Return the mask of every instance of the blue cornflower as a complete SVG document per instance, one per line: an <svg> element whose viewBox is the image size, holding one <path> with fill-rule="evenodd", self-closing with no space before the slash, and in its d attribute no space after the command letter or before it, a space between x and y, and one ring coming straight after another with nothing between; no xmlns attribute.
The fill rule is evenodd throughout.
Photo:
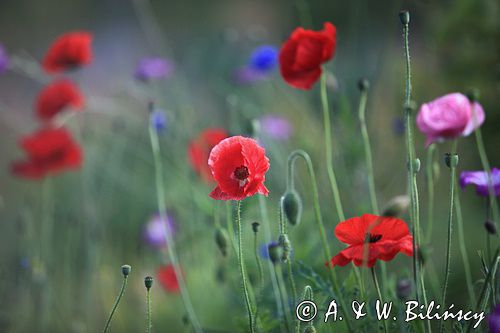
<svg viewBox="0 0 500 333"><path fill-rule="evenodd" d="M277 66L278 60L278 51L276 47L269 45L263 45L254 49L250 57L249 62L249 67L256 71L267 72L272 71Z"/></svg>
<svg viewBox="0 0 500 333"><path fill-rule="evenodd" d="M166 112L162 109L158 108L156 108L151 112L150 117L151 124L153 127L158 132L160 132L166 129L167 125L167 116Z"/></svg>

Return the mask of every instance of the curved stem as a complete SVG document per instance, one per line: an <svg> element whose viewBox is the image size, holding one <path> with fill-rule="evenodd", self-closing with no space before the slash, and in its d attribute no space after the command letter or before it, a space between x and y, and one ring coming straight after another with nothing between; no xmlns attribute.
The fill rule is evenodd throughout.
<svg viewBox="0 0 500 333"><path fill-rule="evenodd" d="M202 329L198 321L192 305L181 269L179 263L172 236L165 223L162 223L163 228L162 229L167 246L167 252L177 278L182 299L189 319L196 333L202 332ZM167 221L166 199L165 199L163 171L160 148L158 136L156 131L150 123L149 130L151 144L154 160L156 189L157 193L157 201L160 217L162 221Z"/></svg>
<svg viewBox="0 0 500 333"><path fill-rule="evenodd" d="M379 301L383 304L383 300L379 284L378 279L376 275L374 267L372 267L370 268L373 280L377 293ZM388 329L387 325L386 320L383 320L384 329L385 333L388 333Z"/></svg>
<svg viewBox="0 0 500 333"><path fill-rule="evenodd" d="M243 252L242 236L241 217L241 200L237 200L237 204L236 219L238 239L238 259L242 281L243 290L244 294L246 307L249 319L249 324L250 332L254 333L256 332L255 327L255 321L253 313L249 295L245 269L244 263Z"/></svg>
<svg viewBox="0 0 500 333"><path fill-rule="evenodd" d="M326 163L328 175L330 183L339 220L340 221L344 221L345 217L340 197L338 186L335 175L333 165L333 157L331 128L330 113L328 103L326 80L326 71L324 70L321 76L321 99L323 111L323 118L325 137L325 141Z"/></svg>
<svg viewBox="0 0 500 333"><path fill-rule="evenodd" d="M103 333L105 333L108 331L111 321L121 299L124 293L127 283L127 276L124 276L121 288L118 296L114 304L111 312L109 316L105 326L103 330Z"/></svg>

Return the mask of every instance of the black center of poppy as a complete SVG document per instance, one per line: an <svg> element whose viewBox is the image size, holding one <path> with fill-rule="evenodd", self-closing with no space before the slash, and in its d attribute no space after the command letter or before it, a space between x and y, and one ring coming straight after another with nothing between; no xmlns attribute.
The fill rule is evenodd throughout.
<svg viewBox="0 0 500 333"><path fill-rule="evenodd" d="M382 237L382 235L380 234L367 234L366 236L367 242L371 243L375 243L379 241Z"/></svg>
<svg viewBox="0 0 500 333"><path fill-rule="evenodd" d="M234 177L239 180L244 180L248 178L249 174L248 168L245 166L239 166L241 167L237 167L234 172Z"/></svg>

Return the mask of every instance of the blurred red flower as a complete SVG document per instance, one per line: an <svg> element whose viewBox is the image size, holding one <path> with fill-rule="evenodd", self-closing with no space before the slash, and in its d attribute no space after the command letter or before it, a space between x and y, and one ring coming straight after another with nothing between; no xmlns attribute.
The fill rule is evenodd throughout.
<svg viewBox="0 0 500 333"><path fill-rule="evenodd" d="M38 96L35 107L37 115L41 120L48 120L68 107L72 107L76 109L81 108L84 102L84 99L77 86L72 82L66 79L62 79L45 86Z"/></svg>
<svg viewBox="0 0 500 333"><path fill-rule="evenodd" d="M322 72L321 65L332 58L335 52L336 40L336 27L332 24L328 22L324 24L324 29L320 31L307 30L300 27L296 29L282 47L279 54L280 70L285 81L293 87L301 89L310 89L320 76Z"/></svg>
<svg viewBox="0 0 500 333"><path fill-rule="evenodd" d="M76 169L82 166L82 152L80 147L73 139L69 131L63 128L54 129L50 128L45 128L21 139L20 144L21 148L26 152L28 156L27 160L15 162L11 167L13 173L20 177L31 179L40 179L50 174L54 174L69 169Z"/></svg>
<svg viewBox="0 0 500 333"><path fill-rule="evenodd" d="M210 128L201 132L196 139L190 142L188 149L189 160L192 167L202 178L208 182L213 180L212 175L207 163L210 152L214 146L218 144L222 140L228 137L228 133L224 129L216 128Z"/></svg>
<svg viewBox="0 0 500 333"><path fill-rule="evenodd" d="M332 266L344 266L352 260L357 267L363 265L371 268L375 263L377 259L386 261L390 261L400 252L409 256L413 256L413 239L409 232L407 225L403 220L393 217L388 217L365 214L360 217L355 217L339 223L335 229L335 234L338 239L343 242L350 245L332 258L330 262Z"/></svg>
<svg viewBox="0 0 500 333"><path fill-rule="evenodd" d="M59 37L52 43L43 60L42 65L45 71L49 73L55 73L60 72L89 64L92 59L92 51L91 44L93 37L91 33L83 31L77 31L64 34Z"/></svg>
<svg viewBox="0 0 500 333"><path fill-rule="evenodd" d="M210 197L217 200L240 200L258 193L268 196L268 189L264 186L265 174L269 168L269 160L265 155L265 149L259 146L255 140L239 136L233 136L223 140L214 147L211 151L208 162L213 176L218 186L210 193Z"/></svg>
<svg viewBox="0 0 500 333"><path fill-rule="evenodd" d="M160 268L157 273L157 278L161 286L167 291L173 293L178 293L181 291L180 290L176 274L173 265L167 265L160 267Z"/></svg>

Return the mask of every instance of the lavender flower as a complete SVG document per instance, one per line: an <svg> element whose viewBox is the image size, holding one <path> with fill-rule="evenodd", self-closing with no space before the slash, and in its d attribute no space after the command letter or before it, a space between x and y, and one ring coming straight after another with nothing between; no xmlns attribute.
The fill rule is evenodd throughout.
<svg viewBox="0 0 500 333"><path fill-rule="evenodd" d="M276 68L278 61L278 50L274 46L268 45L264 45L256 48L252 53L249 60L249 65L248 67L257 71L264 72L269 72Z"/></svg>
<svg viewBox="0 0 500 333"><path fill-rule="evenodd" d="M164 232L164 224L167 228L167 231L173 234L174 232L174 225L173 218L170 216L167 217L167 221L162 221L162 220L159 214L155 214L148 222L145 226L143 234L144 240L151 246L155 248L162 248L166 246L166 242Z"/></svg>
<svg viewBox="0 0 500 333"><path fill-rule="evenodd" d="M155 129L157 132L161 132L165 130L167 126L167 116L166 111L162 109L156 108L151 112L150 117L151 124Z"/></svg>
<svg viewBox="0 0 500 333"><path fill-rule="evenodd" d="M475 185L477 194L481 196L489 196L489 187L488 174L484 171L465 171L460 173L460 186L463 188L468 185ZM491 177L494 193L496 196L500 196L500 169L493 167Z"/></svg>
<svg viewBox="0 0 500 333"><path fill-rule="evenodd" d="M144 58L140 60L136 68L135 73L135 79L146 82L153 80L165 79L169 77L173 73L174 67L173 63L169 60L164 58L155 57L151 58Z"/></svg>
<svg viewBox="0 0 500 333"><path fill-rule="evenodd" d="M487 317L488 323L489 328L491 333L500 333L500 305L497 305L494 311Z"/></svg>
<svg viewBox="0 0 500 333"><path fill-rule="evenodd" d="M259 119L260 130L267 136L277 140L285 140L289 139L293 131L293 127L289 121L285 118L280 116L274 115L265 115Z"/></svg>
<svg viewBox="0 0 500 333"><path fill-rule="evenodd" d="M0 74L4 72L5 72L8 67L9 63L9 59L6 51L2 44L0 44Z"/></svg>

